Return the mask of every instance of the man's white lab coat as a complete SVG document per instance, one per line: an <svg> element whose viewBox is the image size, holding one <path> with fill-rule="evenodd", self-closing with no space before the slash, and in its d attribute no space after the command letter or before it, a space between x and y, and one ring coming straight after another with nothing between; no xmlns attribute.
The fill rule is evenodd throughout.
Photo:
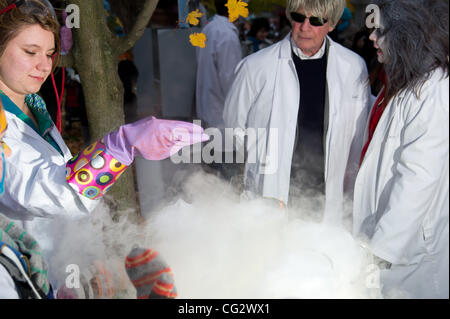
<svg viewBox="0 0 450 319"><path fill-rule="evenodd" d="M244 130L248 128L266 129L266 133L259 141L258 145L247 143L248 158L245 169L245 182L247 191L267 198L271 198L288 203L292 162L298 118L300 95L299 80L292 56L290 33L285 39L244 59L238 67L236 78L226 101L224 114L225 126ZM326 134L325 153L326 211L326 217L340 220L344 198L344 183L351 189L357 172L363 141L364 128L366 124L370 108L370 90L366 65L362 58L328 38L329 44L327 77L329 108L328 129ZM240 145L244 144L243 131L236 134ZM256 157L255 163L249 162Z"/></svg>

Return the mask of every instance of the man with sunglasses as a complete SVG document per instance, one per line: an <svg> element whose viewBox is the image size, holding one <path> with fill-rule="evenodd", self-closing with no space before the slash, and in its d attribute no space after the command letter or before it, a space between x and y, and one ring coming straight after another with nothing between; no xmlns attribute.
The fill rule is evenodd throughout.
<svg viewBox="0 0 450 319"><path fill-rule="evenodd" d="M327 36L337 25L345 7L345 0L288 0L286 14L292 25L292 31L285 39L274 45L244 59L237 68L236 77L225 104L224 118L226 126L234 129L238 148L245 146L247 157L244 181L245 187L244 198L262 197L276 200L282 206L296 206L295 201L311 196L325 196L325 207L318 208L328 220L342 221L344 191L351 193L358 166L358 157L362 147L362 138L370 107L369 99L370 93L367 69L364 61L357 55L333 41ZM269 131L265 140L259 140L255 143L249 138L245 140L248 128L265 129ZM278 165L274 171L265 169L270 162ZM298 193L294 193L293 181L299 181Z"/></svg>

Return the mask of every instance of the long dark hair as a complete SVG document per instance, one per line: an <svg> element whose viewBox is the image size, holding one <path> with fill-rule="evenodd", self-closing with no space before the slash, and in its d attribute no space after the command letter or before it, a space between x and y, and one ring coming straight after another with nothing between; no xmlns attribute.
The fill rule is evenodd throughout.
<svg viewBox="0 0 450 319"><path fill-rule="evenodd" d="M374 0L380 9L382 29L380 36L384 36L385 70L387 77L387 86L386 97L390 99L401 91L413 91L419 98L421 88L432 72L436 69L441 68L446 76L448 76L449 66L449 44L448 19L449 11L448 0Z"/></svg>

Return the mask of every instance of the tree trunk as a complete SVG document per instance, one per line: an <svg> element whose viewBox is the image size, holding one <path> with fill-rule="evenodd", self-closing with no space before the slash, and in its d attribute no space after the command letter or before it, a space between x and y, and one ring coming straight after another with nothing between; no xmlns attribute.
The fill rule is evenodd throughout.
<svg viewBox="0 0 450 319"><path fill-rule="evenodd" d="M117 129L124 124L123 95L123 87L118 74L119 55L133 46L137 39L141 36L145 29L138 25L131 35L123 39L117 39L107 27L105 13L102 0L70 0L69 2L78 6L80 10L80 29L73 29L73 40L74 44L72 50L73 66L79 73L85 96L87 113L92 140L99 140L107 133ZM109 195L113 196L117 203L119 212L130 208L137 213L137 202L132 167L130 167L110 191ZM159 0L147 0L147 4L136 23L144 20L148 22Z"/></svg>

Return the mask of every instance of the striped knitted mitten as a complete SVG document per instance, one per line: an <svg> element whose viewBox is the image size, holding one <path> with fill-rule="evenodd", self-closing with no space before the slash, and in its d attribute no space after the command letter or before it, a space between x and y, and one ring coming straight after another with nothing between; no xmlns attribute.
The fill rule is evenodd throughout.
<svg viewBox="0 0 450 319"><path fill-rule="evenodd" d="M177 293L172 272L170 268L159 255L156 251L150 249L134 248L126 259L125 265L127 273L131 281L137 290L137 295L138 299L168 299L177 297Z"/></svg>
<svg viewBox="0 0 450 319"><path fill-rule="evenodd" d="M29 265L28 266L29 276L35 287L42 296L53 299L53 291L49 283L47 274L48 270L48 267L42 256L42 251L36 240L16 223L0 213L0 241L19 251L28 258Z"/></svg>

